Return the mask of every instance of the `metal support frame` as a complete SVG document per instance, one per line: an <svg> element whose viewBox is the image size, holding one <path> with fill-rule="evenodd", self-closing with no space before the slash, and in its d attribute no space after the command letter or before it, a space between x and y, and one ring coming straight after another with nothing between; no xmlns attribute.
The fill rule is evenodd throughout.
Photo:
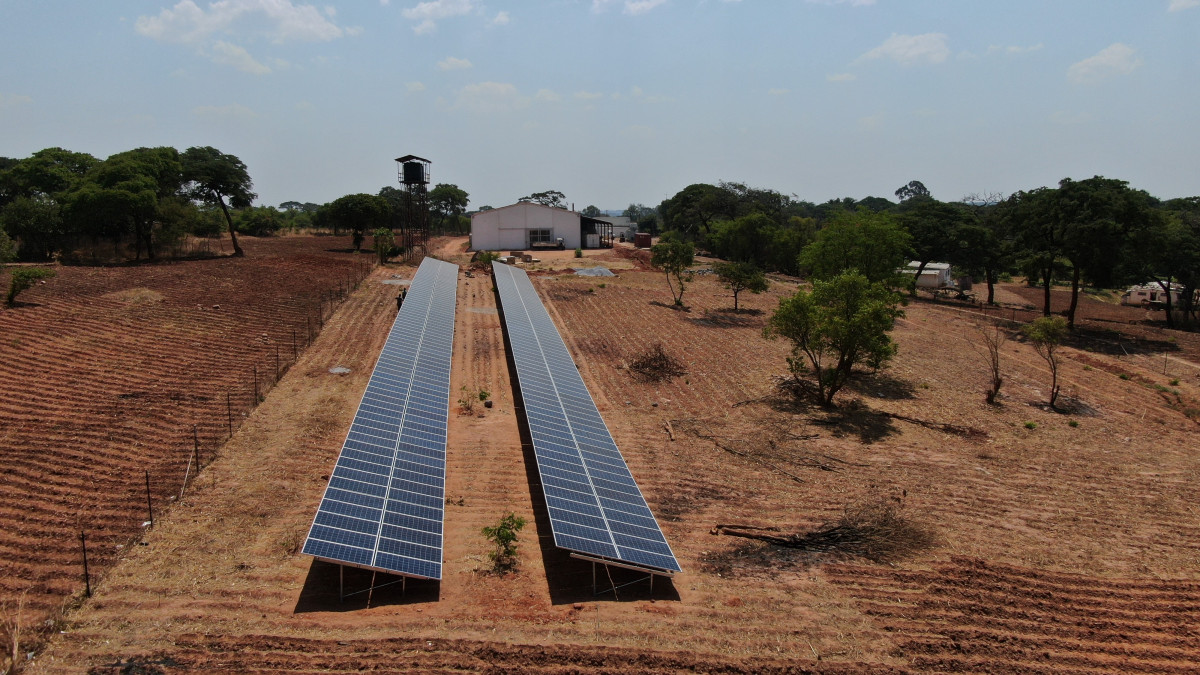
<svg viewBox="0 0 1200 675"><path fill-rule="evenodd" d="M368 588L348 593L344 591L344 573L345 565L339 563L339 602L343 602L346 598L364 593L368 593L368 608L370 605L372 591L399 584L402 584L402 598L406 593L406 582L408 577L403 575L395 575L401 578L397 581L393 581L382 584L376 585L375 582L377 571L372 569L372 580Z"/></svg>
<svg viewBox="0 0 1200 675"><path fill-rule="evenodd" d="M653 594L653 582L655 576L664 576L672 579L674 574L661 570L618 562L571 552L569 556L592 563L592 584L594 597L602 594L597 591L596 564L603 565L607 568L611 566L634 571L647 573L647 577L639 578L621 585L614 585L602 593L613 592L615 596L618 589L627 587L647 579L649 580L651 597Z"/></svg>

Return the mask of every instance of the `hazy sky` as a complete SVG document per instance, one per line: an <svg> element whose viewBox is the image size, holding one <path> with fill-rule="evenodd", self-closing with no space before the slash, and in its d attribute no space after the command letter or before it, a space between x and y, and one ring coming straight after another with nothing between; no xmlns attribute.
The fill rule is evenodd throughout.
<svg viewBox="0 0 1200 675"><path fill-rule="evenodd" d="M307 3L301 0L152 0L126 1L0 0L0 155L20 158L51 145L104 157L134 147L211 145L246 161L263 205L292 200L317 202L397 184L394 157L412 153L432 160L433 183L454 183L471 194L471 208L506 205L531 192L558 189L575 205L619 209L633 202L655 205L692 182L738 181L819 202L836 197L886 196L912 179L921 180L939 200L956 200L971 192L1027 189L1097 174L1122 179L1163 198L1200 195L1200 0L431 0L366 0Z"/></svg>

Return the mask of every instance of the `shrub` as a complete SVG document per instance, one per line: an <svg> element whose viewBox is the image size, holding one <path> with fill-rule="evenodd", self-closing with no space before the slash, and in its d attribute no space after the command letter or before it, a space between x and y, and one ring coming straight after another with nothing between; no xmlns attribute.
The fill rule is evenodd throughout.
<svg viewBox="0 0 1200 675"><path fill-rule="evenodd" d="M1037 423L1032 421L1028 421L1023 424L1026 429L1033 430L1037 428Z"/></svg>
<svg viewBox="0 0 1200 675"><path fill-rule="evenodd" d="M577 247L575 250L574 255L575 258L582 258L583 256L583 252L581 248Z"/></svg>
<svg viewBox="0 0 1200 675"><path fill-rule="evenodd" d="M655 342L644 352L633 360L629 365L629 370L639 379L650 382L660 382L681 375L686 374L686 370L681 362L666 353L661 342Z"/></svg>
<svg viewBox="0 0 1200 675"><path fill-rule="evenodd" d="M494 544L495 550L489 553L489 557L493 562L495 572L502 574L509 571L515 570L519 562L517 555L517 533L526 525L526 520L510 512L502 518L495 527L484 527L481 531L484 537Z"/></svg>
<svg viewBox="0 0 1200 675"><path fill-rule="evenodd" d="M16 296L21 292L31 287L36 281L56 276L56 272L47 268L33 267L26 268L16 268L12 270L9 289L6 298L6 303L9 307L16 305Z"/></svg>

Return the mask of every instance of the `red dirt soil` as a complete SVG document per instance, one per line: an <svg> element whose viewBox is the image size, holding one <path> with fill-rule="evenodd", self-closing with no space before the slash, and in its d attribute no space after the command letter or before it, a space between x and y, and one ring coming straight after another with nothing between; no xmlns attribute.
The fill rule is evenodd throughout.
<svg viewBox="0 0 1200 675"><path fill-rule="evenodd" d="M159 515L178 494L197 440L201 463L207 463L228 435L231 415L235 429L255 403L254 368L258 371L260 396L293 361L293 349L302 350L347 288L369 271L370 256L347 253L348 237L258 239L245 237L246 256L129 266L57 268L57 277L20 295L18 307L0 310L0 540L0 602L15 604L23 593L25 606L35 616L57 607L82 588L80 531L86 531L91 572L101 575L138 536L148 515L145 471L149 471L153 506Z"/></svg>
<svg viewBox="0 0 1200 675"><path fill-rule="evenodd" d="M1189 350L1194 336L1149 325L1112 325L1063 349L1063 391L1078 407L1072 415L1046 409L1047 365L1015 334L1002 348L1006 381L998 407L983 403L987 369L974 349L978 309L952 303L912 302L894 332L901 354L887 370L862 374L831 411L778 395L772 377L784 374L788 346L761 336L768 314L797 283L780 277L765 295L742 295L740 313L711 275L699 275L684 295L689 311L674 310L662 274L644 268L641 252L587 252L584 264L608 264L618 277L587 278L561 273L571 255L543 254L533 278L616 440L685 571L650 594L644 583L593 598L588 568L554 550L536 499L536 476L521 445L490 278L461 276L452 387L466 396L485 388L497 405L451 416L443 582L337 603L337 569L296 554L395 310L387 275L411 275L411 267L380 269L331 317L326 330L204 471L187 498L107 575L94 598L70 614L34 669L41 672L317 671L460 672L970 672L1051 673L1195 672L1200 669L1200 540L1198 426L1188 412L1200 397L1200 369ZM934 534L935 545L887 565L717 535L717 524L740 524L800 533L837 517L848 504L883 499ZM530 521L521 535L520 572L502 577L489 574L481 529L510 509ZM658 340L689 372L660 384L632 378L626 364ZM1008 310L1025 302L1007 286L999 297ZM462 263L462 243L451 241L439 253ZM328 375L335 362L352 368L346 376Z"/></svg>

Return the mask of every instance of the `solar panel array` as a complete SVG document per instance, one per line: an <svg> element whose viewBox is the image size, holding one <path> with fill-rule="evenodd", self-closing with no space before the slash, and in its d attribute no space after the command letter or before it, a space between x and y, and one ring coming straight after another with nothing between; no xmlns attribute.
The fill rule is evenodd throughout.
<svg viewBox="0 0 1200 675"><path fill-rule="evenodd" d="M425 257L415 275L378 360L331 476L302 552L323 560L412 577L441 579L442 568L444 496L446 468L446 441L458 266Z"/></svg>
<svg viewBox="0 0 1200 675"><path fill-rule="evenodd" d="M671 573L681 571L678 563L592 399L567 348L524 270L493 262L494 277L498 290L556 547L657 572Z"/></svg>

